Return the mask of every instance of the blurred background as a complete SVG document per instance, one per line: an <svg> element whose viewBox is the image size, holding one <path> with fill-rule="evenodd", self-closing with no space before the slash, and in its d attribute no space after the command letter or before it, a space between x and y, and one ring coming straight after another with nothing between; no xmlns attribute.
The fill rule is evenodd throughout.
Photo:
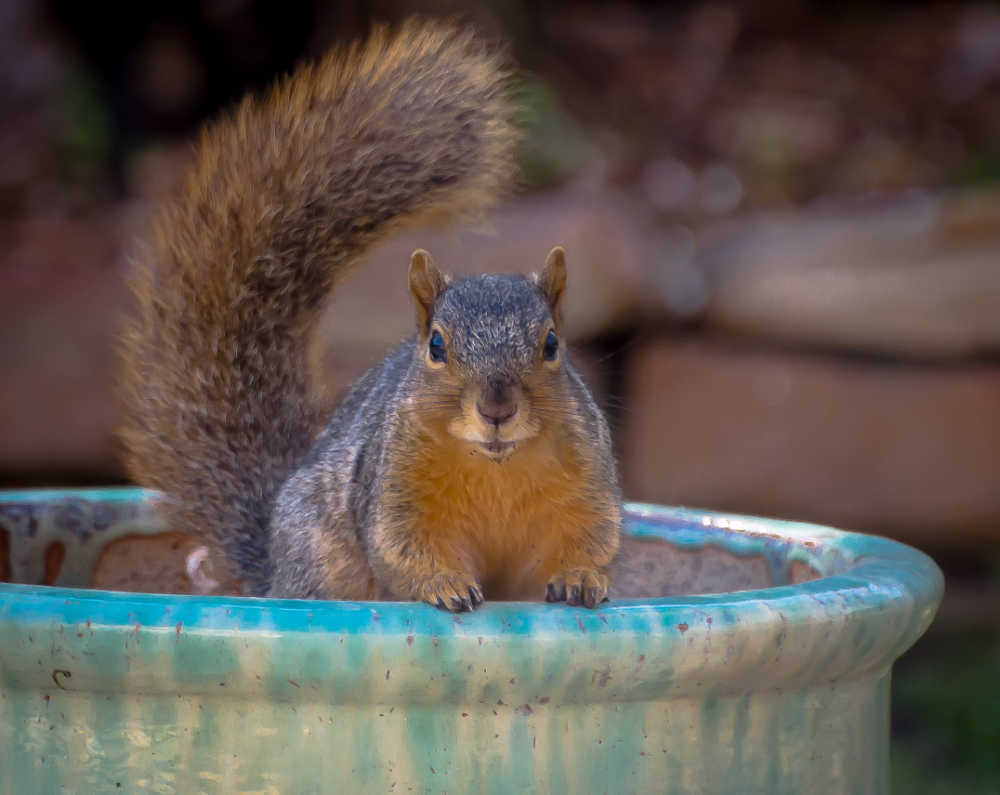
<svg viewBox="0 0 1000 795"><path fill-rule="evenodd" d="M522 69L515 84L524 130L524 190L494 215L487 230L419 230L385 243L337 298L322 327L323 380L337 391L411 330L404 274L409 251L419 244L451 271L537 270L553 243L566 245L571 265L567 315L577 360L612 419L628 497L819 522L892 536L933 554L947 574L948 594L934 627L897 665L893 700L894 790L900 793L1000 793L1000 175L1000 3L774 1L750 3L532 2L264 2L225 0L132 3L114 11L71 0L4 0L0 5L0 449L0 487L118 483L125 480L115 444L114 333L130 299L123 279L156 199L177 183L199 124L247 90L265 86L300 60L414 11L463 17L509 45Z"/></svg>

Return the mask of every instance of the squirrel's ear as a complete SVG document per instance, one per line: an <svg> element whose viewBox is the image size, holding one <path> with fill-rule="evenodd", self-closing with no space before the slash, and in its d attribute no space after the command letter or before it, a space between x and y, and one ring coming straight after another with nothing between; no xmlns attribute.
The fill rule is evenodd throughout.
<svg viewBox="0 0 1000 795"><path fill-rule="evenodd" d="M550 252L547 257L544 269L536 278L536 282L547 298L557 323L559 319L559 304L566 285L566 274L565 251L561 246L556 246Z"/></svg>
<svg viewBox="0 0 1000 795"><path fill-rule="evenodd" d="M428 252L419 248L412 253L409 266L409 288L415 304L419 328L422 333L427 331L434 304L437 298L447 285L447 277L435 267Z"/></svg>

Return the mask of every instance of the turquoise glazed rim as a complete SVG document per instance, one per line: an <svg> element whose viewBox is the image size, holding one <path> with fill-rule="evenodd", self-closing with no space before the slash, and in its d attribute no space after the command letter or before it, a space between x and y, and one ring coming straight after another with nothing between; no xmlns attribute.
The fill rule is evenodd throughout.
<svg viewBox="0 0 1000 795"><path fill-rule="evenodd" d="M820 575L816 580L755 590L662 598L616 600L593 610L541 603L488 603L472 614L453 615L416 603L336 602L128 593L0 583L0 683L4 688L222 696L288 702L427 705L489 703L508 705L587 704L694 697L702 698L798 687L883 673L929 626L943 593L943 576L931 559L919 551L888 539L808 524L631 503L626 506L626 530L638 537L663 539L676 548L695 551L712 545L738 556L764 556L775 582L786 582L791 562L805 563ZM137 489L0 492L0 505L73 501L150 505L157 495Z"/></svg>

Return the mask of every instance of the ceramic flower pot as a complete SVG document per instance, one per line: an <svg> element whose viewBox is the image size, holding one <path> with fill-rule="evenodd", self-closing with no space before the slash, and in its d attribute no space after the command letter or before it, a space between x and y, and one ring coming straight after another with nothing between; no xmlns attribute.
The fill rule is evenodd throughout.
<svg viewBox="0 0 1000 795"><path fill-rule="evenodd" d="M627 506L628 541L614 600L595 610L540 603L489 603L473 614L451 615L420 604L317 602L84 590L100 568L113 567L122 542L172 538L151 514L151 493L122 489L79 492L23 492L0 495L0 574L16 581L55 585L0 584L0 792L276 792L874 793L888 792L890 668L928 627L942 594L943 578L933 562L918 551L885 539L810 525L643 505ZM186 541L175 539L165 546L147 548L143 566L166 565ZM661 582L654 597L639 598L636 584Z"/></svg>

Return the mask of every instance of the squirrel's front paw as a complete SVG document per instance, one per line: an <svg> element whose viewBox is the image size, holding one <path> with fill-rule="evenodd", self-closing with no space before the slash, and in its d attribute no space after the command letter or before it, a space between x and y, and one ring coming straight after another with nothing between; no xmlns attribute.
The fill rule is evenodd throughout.
<svg viewBox="0 0 1000 795"><path fill-rule="evenodd" d="M546 587L546 602L566 601L569 605L578 605L582 604L589 608L593 608L608 598L608 577L593 568L570 568L557 573L549 581Z"/></svg>
<svg viewBox="0 0 1000 795"><path fill-rule="evenodd" d="M455 570L437 574L431 577L421 588L421 599L431 605L453 612L470 611L484 602L481 586L472 578Z"/></svg>

